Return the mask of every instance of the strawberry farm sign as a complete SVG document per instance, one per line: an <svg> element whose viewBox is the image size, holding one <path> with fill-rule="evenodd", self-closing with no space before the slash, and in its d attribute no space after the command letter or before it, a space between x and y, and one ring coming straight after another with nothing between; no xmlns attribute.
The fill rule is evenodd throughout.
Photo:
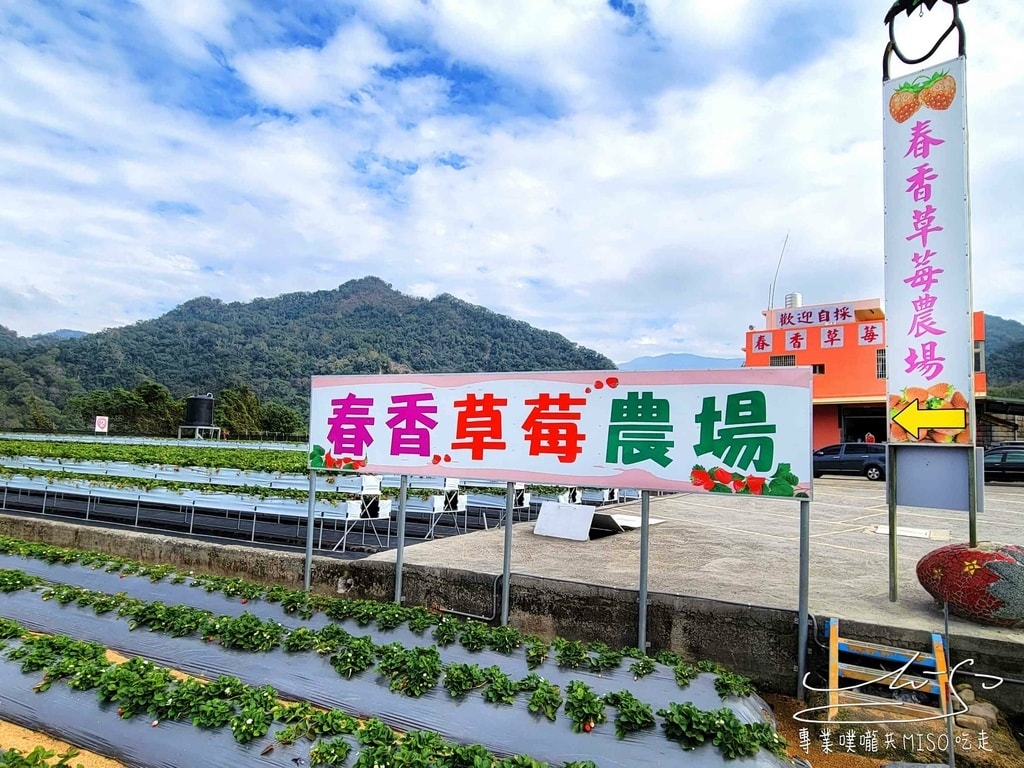
<svg viewBox="0 0 1024 768"><path fill-rule="evenodd" d="M640 372L553 372L371 376L317 376L311 382L310 469L352 469L376 473L414 474L596 487L810 498L811 372L807 367L733 370Z"/></svg>
<svg viewBox="0 0 1024 768"><path fill-rule="evenodd" d="M974 443L972 416L974 368L967 170L967 129L964 90L965 57L961 57L884 83L885 294L888 322L886 362L891 443L970 445Z"/></svg>

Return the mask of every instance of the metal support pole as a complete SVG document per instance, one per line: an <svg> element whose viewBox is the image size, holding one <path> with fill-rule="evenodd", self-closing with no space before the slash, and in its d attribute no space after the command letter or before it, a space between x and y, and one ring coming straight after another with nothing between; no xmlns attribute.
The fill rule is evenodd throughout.
<svg viewBox="0 0 1024 768"><path fill-rule="evenodd" d="M888 559L889 581L889 602L896 602L898 597L897 507L897 456L899 451L891 445L887 447L887 467L886 472L888 515Z"/></svg>
<svg viewBox="0 0 1024 768"><path fill-rule="evenodd" d="M314 528L315 512L316 474L314 470L309 470L309 476L307 522L305 555L304 572L304 586L308 592L311 588L311 575L313 551Z"/></svg>
<svg viewBox="0 0 1024 768"><path fill-rule="evenodd" d="M400 605L402 601L402 589L404 554L407 494L408 490L408 475L403 474L400 478L399 503L397 518L397 542L395 572L395 585L394 602Z"/></svg>
<svg viewBox="0 0 1024 768"><path fill-rule="evenodd" d="M638 620L638 648L641 652L646 653L647 647L646 633L647 625L648 590L649 540L649 527L650 493L644 489L641 493L641 524L640 557L639 603Z"/></svg>
<svg viewBox="0 0 1024 768"><path fill-rule="evenodd" d="M799 540L799 580L798 603L798 665L797 698L802 702L805 697L805 684L808 638L809 608L809 539L810 501L801 499L800 503Z"/></svg>
<svg viewBox="0 0 1024 768"><path fill-rule="evenodd" d="M968 476L969 490L968 506L969 518L969 546L973 548L977 546L978 540L978 533L977 526L978 512L984 512L984 448L976 448L971 451Z"/></svg>
<svg viewBox="0 0 1024 768"><path fill-rule="evenodd" d="M512 543L512 522L515 488L515 482L508 482L506 490L505 523L503 554L502 601L501 626L507 626L509 617L511 557Z"/></svg>

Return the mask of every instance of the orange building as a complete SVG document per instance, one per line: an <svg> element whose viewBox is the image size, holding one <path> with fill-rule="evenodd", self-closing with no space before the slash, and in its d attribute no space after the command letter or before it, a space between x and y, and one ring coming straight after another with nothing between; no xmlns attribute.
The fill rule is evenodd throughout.
<svg viewBox="0 0 1024 768"><path fill-rule="evenodd" d="M875 299L806 306L802 305L799 293L786 296L787 307L767 310L765 328L761 330L752 328L746 333L745 367L781 366L807 366L812 368L813 428L813 447L817 448L842 441L863 440L869 432L881 442L887 438L889 421L886 404L886 325L881 300ZM976 311L972 319L975 348L974 386L976 400L986 397L986 378L984 372L984 314Z"/></svg>

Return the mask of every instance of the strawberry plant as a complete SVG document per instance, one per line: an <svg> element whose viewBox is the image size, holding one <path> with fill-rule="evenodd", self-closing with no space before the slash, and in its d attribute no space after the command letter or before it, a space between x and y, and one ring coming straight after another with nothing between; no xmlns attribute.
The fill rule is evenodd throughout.
<svg viewBox="0 0 1024 768"><path fill-rule="evenodd" d="M729 696L748 697L754 693L755 689L751 679L742 675L722 669L718 672L714 682L714 686L720 697L724 699Z"/></svg>
<svg viewBox="0 0 1024 768"><path fill-rule="evenodd" d="M497 652L508 655L510 654L522 644L522 637L519 631L513 627L507 626L500 626L491 629L490 636L488 643L489 647Z"/></svg>
<svg viewBox="0 0 1024 768"><path fill-rule="evenodd" d="M574 761L565 763L562 768L599 768L593 761L587 760L582 761Z"/></svg>
<svg viewBox="0 0 1024 768"><path fill-rule="evenodd" d="M548 768L547 763L542 763L527 755L518 755L505 758L498 762L496 768Z"/></svg>
<svg viewBox="0 0 1024 768"><path fill-rule="evenodd" d="M325 711L316 711L309 717L309 729L311 733L320 736L332 736L356 733L359 723L355 718L340 710L333 709Z"/></svg>
<svg viewBox="0 0 1024 768"><path fill-rule="evenodd" d="M550 644L538 637L532 636L526 639L527 644L526 653L528 669L533 669L543 664L547 659L550 647Z"/></svg>
<svg viewBox="0 0 1024 768"><path fill-rule="evenodd" d="M318 633L306 627L300 627L291 631L283 638L282 645L285 651L292 653L309 651L315 647L318 639Z"/></svg>
<svg viewBox="0 0 1024 768"><path fill-rule="evenodd" d="M318 741L310 751L309 761L312 768L317 768L321 766L339 766L343 765L351 750L350 744L342 738L336 738L329 741Z"/></svg>
<svg viewBox="0 0 1024 768"><path fill-rule="evenodd" d="M617 709L615 720L616 735L620 739L624 738L628 733L640 731L654 726L655 720L651 706L639 700L627 690L616 692L611 692L602 697L605 703Z"/></svg>
<svg viewBox="0 0 1024 768"><path fill-rule="evenodd" d="M168 692L162 709L158 710L155 715L162 719L178 720L183 719L192 720L198 713L200 707L207 697L207 683L195 678L186 678L175 682Z"/></svg>
<svg viewBox="0 0 1024 768"><path fill-rule="evenodd" d="M393 730L380 720L376 718L368 718L356 734L357 741L363 747L374 747L393 748L397 741L397 737Z"/></svg>
<svg viewBox="0 0 1024 768"><path fill-rule="evenodd" d="M470 651L478 651L482 650L488 646L490 639L490 629L487 625L477 621L470 620L462 623L459 639L462 646Z"/></svg>
<svg viewBox="0 0 1024 768"><path fill-rule="evenodd" d="M42 579L38 577L29 575L19 570L5 570L0 570L0 592L9 593L32 587L42 583Z"/></svg>
<svg viewBox="0 0 1024 768"><path fill-rule="evenodd" d="M12 620L0 617L0 640L20 638L24 635L24 631L18 623Z"/></svg>
<svg viewBox="0 0 1024 768"><path fill-rule="evenodd" d="M445 647L455 642L460 633L460 622L456 619L449 616L445 616L436 625L433 632L433 638L438 646Z"/></svg>
<svg viewBox="0 0 1024 768"><path fill-rule="evenodd" d="M596 673L600 673L606 670L617 668L621 663L622 657L622 653L618 651L614 651L606 644L602 642L593 642L588 647L588 654L587 663L590 670Z"/></svg>
<svg viewBox="0 0 1024 768"><path fill-rule="evenodd" d="M315 634L316 638L314 645L314 650L320 655L325 655L336 652L339 647L351 640L352 636L340 626L335 624L331 624L325 626Z"/></svg>
<svg viewBox="0 0 1024 768"><path fill-rule="evenodd" d="M220 698L209 698L198 703L193 713L192 722L194 726L211 729L218 729L228 724L234 716L235 708L231 702Z"/></svg>
<svg viewBox="0 0 1024 768"><path fill-rule="evenodd" d="M65 752L59 755L53 750L47 750L38 745L26 754L15 748L6 749L0 756L0 768L70 768L71 764L67 762L80 753L72 747ZM52 757L57 757L58 761L53 763L49 762ZM78 763L75 768L83 768L82 764Z"/></svg>
<svg viewBox="0 0 1024 768"><path fill-rule="evenodd" d="M216 636L225 647L254 651L267 651L279 645L285 629L279 622L265 621L246 611L238 617L222 616L210 623L206 634Z"/></svg>
<svg viewBox="0 0 1024 768"><path fill-rule="evenodd" d="M491 752L481 745L456 745L437 757L436 762L437 768L492 768L496 758Z"/></svg>
<svg viewBox="0 0 1024 768"><path fill-rule="evenodd" d="M442 664L437 649L433 647L416 647L407 649L396 642L378 648L379 663L378 668L381 674L390 681L390 689L412 697L418 697L435 686L442 672Z"/></svg>
<svg viewBox="0 0 1024 768"><path fill-rule="evenodd" d="M445 670L443 684L445 688L453 698L462 696L469 691L484 684L486 680L483 672L477 664L469 664L456 662L448 665Z"/></svg>
<svg viewBox="0 0 1024 768"><path fill-rule="evenodd" d="M535 673L531 673L519 682L520 689L524 691L532 691L528 701L528 709L531 713L542 715L552 722L556 720L557 711L561 708L563 701L560 688Z"/></svg>
<svg viewBox="0 0 1024 768"><path fill-rule="evenodd" d="M230 720L230 727L235 739L240 743L244 744L263 736L268 732L272 721L270 716L265 708L253 705L244 707Z"/></svg>
<svg viewBox="0 0 1024 768"><path fill-rule="evenodd" d="M483 670L486 683L482 693L484 699L491 703L513 704L515 697L519 690L518 683L503 672L495 664Z"/></svg>
<svg viewBox="0 0 1024 768"><path fill-rule="evenodd" d="M135 657L121 664L112 665L103 673L98 682L97 687L101 701L117 702L119 716L128 719L139 713L146 712L166 702L167 692L173 681L169 671L139 657Z"/></svg>
<svg viewBox="0 0 1024 768"><path fill-rule="evenodd" d="M405 623L409 615L409 611L401 605L383 605L376 617L376 623L379 630L386 631L394 629Z"/></svg>
<svg viewBox="0 0 1024 768"><path fill-rule="evenodd" d="M347 679L351 679L353 675L363 671L373 665L377 654L377 647L369 637L352 637L340 646L337 653L330 660L331 666Z"/></svg>
<svg viewBox="0 0 1024 768"><path fill-rule="evenodd" d="M572 728L574 732L590 732L594 726L604 723L606 718L604 701L586 684L576 679L567 684L566 691L564 709L572 722Z"/></svg>
<svg viewBox="0 0 1024 768"><path fill-rule="evenodd" d="M682 688L686 687L701 674L695 666L684 662L680 662L673 667L674 676L678 686Z"/></svg>
<svg viewBox="0 0 1024 768"><path fill-rule="evenodd" d="M689 702L681 704L671 703L668 708L659 710L657 714L664 719L663 725L667 738L678 741L684 749L690 750L700 746L707 741L712 731L715 717L714 713L702 711Z"/></svg>
<svg viewBox="0 0 1024 768"><path fill-rule="evenodd" d="M410 630L417 634L421 634L431 627L438 623L438 618L430 612L421 608L415 608L412 612L407 625Z"/></svg>
<svg viewBox="0 0 1024 768"><path fill-rule="evenodd" d="M632 663L629 668L634 676L634 680L650 675L655 669L655 664L653 660L647 656L643 656Z"/></svg>
<svg viewBox="0 0 1024 768"><path fill-rule="evenodd" d="M556 653L556 661L559 667L564 668L575 669L587 662L588 655L583 645L578 641L561 638L556 638L553 643Z"/></svg>

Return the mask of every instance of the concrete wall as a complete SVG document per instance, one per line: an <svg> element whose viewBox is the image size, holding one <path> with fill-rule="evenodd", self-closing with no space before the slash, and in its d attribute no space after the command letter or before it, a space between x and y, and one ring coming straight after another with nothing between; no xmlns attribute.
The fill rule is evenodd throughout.
<svg viewBox="0 0 1024 768"><path fill-rule="evenodd" d="M796 685L797 633L796 612L650 592L647 635L651 650L671 649L690 661L711 660L752 678L761 690L794 696ZM167 563L196 572L245 578L261 583L303 586L304 554L284 552L13 516L0 515L0 535L120 556L147 563ZM510 592L510 623L523 632L588 641L600 640L615 648L637 643L637 591L513 574ZM444 567L405 567L403 574L403 603L490 620L500 616L500 585L493 576ZM391 601L394 594L394 564L389 562L314 557L312 572L313 587L316 592ZM976 663L968 670L1024 681L1024 661L1016 644L954 636L950 639L958 657L972 657ZM842 622L844 636L906 648L928 648L928 633L850 622ZM1024 713L1024 686L1007 683L980 694L1008 713ZM815 673L811 685L824 684L828 653L811 638L808 670Z"/></svg>

